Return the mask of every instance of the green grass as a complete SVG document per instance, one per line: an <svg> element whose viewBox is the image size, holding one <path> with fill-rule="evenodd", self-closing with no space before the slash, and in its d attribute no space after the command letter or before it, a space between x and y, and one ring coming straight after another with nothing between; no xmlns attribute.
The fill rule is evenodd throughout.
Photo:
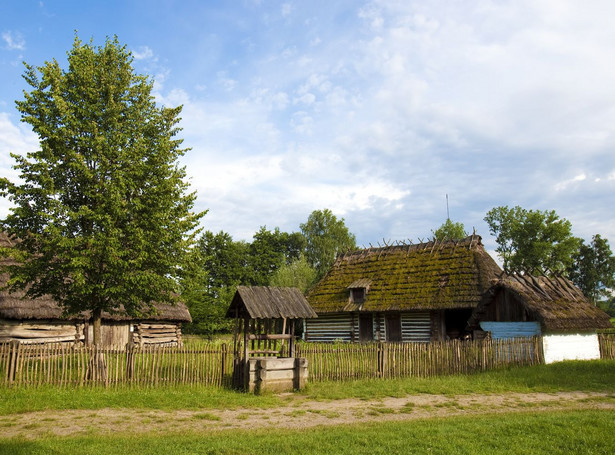
<svg viewBox="0 0 615 455"><path fill-rule="evenodd" d="M451 418L324 427L316 427L308 431L296 430L223 431L210 433L123 435L72 437L45 437L36 441L20 440L0 440L0 454L99 454L140 453L172 455L177 454L277 454L397 454L520 454L611 454L615 445L615 417L612 412L588 411L551 412L540 413L502 414L495 416L474 416Z"/></svg>
<svg viewBox="0 0 615 455"><path fill-rule="evenodd" d="M343 382L326 382L310 384L305 394L311 399L341 399L350 397L367 399L388 397L401 397L414 394L435 394L454 395L475 393L536 392L575 391L615 392L615 360L600 360L598 361L574 361L528 367L513 368L468 375L382 380L363 380Z"/></svg>
<svg viewBox="0 0 615 455"><path fill-rule="evenodd" d="M319 400L351 398L367 399L404 396L415 394L435 394L454 395L476 393L587 391L615 393L615 360L599 360L601 361L565 362L548 365L507 369L470 375L384 380L365 380L342 382L328 382L309 384L308 389L293 396ZM51 387L0 389L0 415L46 410L119 408L171 410L180 409L196 410L207 409L272 408L284 402L286 398L267 394L259 396L211 387L177 386L153 388L138 387L110 388L61 388Z"/></svg>

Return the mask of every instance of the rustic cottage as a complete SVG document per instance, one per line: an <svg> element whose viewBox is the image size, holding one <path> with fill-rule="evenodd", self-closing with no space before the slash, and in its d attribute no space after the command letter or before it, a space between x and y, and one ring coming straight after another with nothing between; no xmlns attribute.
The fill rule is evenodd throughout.
<svg viewBox="0 0 615 455"><path fill-rule="evenodd" d="M93 340L93 327L90 321L91 315L86 312L69 316L63 315L63 310L49 295L34 299L25 298L23 292L10 293L5 290L0 290L0 342L17 341L24 343L41 343L76 342L91 344ZM151 344L165 344L172 345L181 344L181 323L191 322L191 317L187 308L182 302L176 305L154 304L154 312L138 318L132 317L121 311L113 314L102 313L102 343L106 346L124 346L130 342L138 345ZM13 244L6 234L0 232L0 247L10 248ZM9 276L5 273L0 275L0 288L6 284ZM12 259L1 259L5 264Z"/></svg>
<svg viewBox="0 0 615 455"><path fill-rule="evenodd" d="M468 329L473 330L478 338L488 333L494 339L525 337L542 335L544 357L546 363L563 360L600 358L599 344L596 330L611 327L608 315L591 303L573 283L565 278L514 274L498 278L485 294L469 320Z"/></svg>
<svg viewBox="0 0 615 455"><path fill-rule="evenodd" d="M306 319L304 327L304 339L308 341L331 342L336 340L354 342L386 341L395 342L426 342L461 337L471 314L494 279L501 273L501 269L485 250L479 236L474 235L458 241L433 241L417 244L402 244L361 250L339 257L326 275L308 294L307 299L318 315L318 319Z"/></svg>

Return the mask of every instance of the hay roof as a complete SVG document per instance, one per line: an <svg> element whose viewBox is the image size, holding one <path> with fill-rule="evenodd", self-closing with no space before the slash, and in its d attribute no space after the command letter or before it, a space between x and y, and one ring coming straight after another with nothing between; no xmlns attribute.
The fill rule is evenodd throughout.
<svg viewBox="0 0 615 455"><path fill-rule="evenodd" d="M350 311L386 311L473 308L478 304L484 292L489 288L491 280L497 277L501 272L500 268L484 249L479 236L474 235L458 241L433 241L412 245L399 245L365 249L339 257L329 271L309 293L307 299L317 313L326 313ZM359 305L349 302L349 289L358 284L369 283L365 301Z"/></svg>
<svg viewBox="0 0 615 455"><path fill-rule="evenodd" d="M513 274L503 277L496 281L485 295L471 317L468 325L474 329L485 313L486 307L492 303L499 292L509 292L519 304L523 305L531 316L542 325L543 329L550 331L592 330L612 327L608 315L589 301L582 292L568 279L561 277L548 277L542 276L536 277L528 275Z"/></svg>
<svg viewBox="0 0 615 455"><path fill-rule="evenodd" d="M68 320L82 320L91 318L90 312L83 312L75 315L65 316L61 307L49 296L44 296L34 299L24 297L24 292L16 292L10 293L5 290L0 290L0 319L35 320L47 320L51 319ZM187 307L184 303L179 302L175 305L154 303L154 312L137 317L130 316L121 309L116 313L103 312L102 319L109 321L150 320L159 320L183 322L191 322L191 317ZM4 232L0 232L0 248L12 248L17 241L11 238ZM4 286L8 280L8 274L3 272L0 276L0 287ZM0 264L5 265L16 263L12 258L0 258Z"/></svg>
<svg viewBox="0 0 615 455"><path fill-rule="evenodd" d="M228 317L235 317L235 310L238 310L240 318L248 316L253 319L270 319L287 318L291 319L304 318L313 318L317 317L304 296L299 289L286 287L248 286L239 286L234 296L226 315Z"/></svg>

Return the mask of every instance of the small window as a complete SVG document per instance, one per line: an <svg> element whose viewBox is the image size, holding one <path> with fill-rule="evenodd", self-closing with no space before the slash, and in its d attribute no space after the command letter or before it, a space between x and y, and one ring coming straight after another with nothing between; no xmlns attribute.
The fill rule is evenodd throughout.
<svg viewBox="0 0 615 455"><path fill-rule="evenodd" d="M353 303L363 303L365 300L366 291L365 288L352 288L351 291L351 299Z"/></svg>

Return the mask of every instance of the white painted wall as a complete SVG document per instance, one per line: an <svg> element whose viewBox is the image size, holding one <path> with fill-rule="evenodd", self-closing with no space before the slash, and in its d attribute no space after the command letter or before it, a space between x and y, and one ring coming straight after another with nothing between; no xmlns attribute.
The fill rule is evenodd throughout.
<svg viewBox="0 0 615 455"><path fill-rule="evenodd" d="M600 359L599 343L597 334L581 334L577 333L575 334L543 334L543 345L545 361L546 364L566 360L585 360Z"/></svg>

